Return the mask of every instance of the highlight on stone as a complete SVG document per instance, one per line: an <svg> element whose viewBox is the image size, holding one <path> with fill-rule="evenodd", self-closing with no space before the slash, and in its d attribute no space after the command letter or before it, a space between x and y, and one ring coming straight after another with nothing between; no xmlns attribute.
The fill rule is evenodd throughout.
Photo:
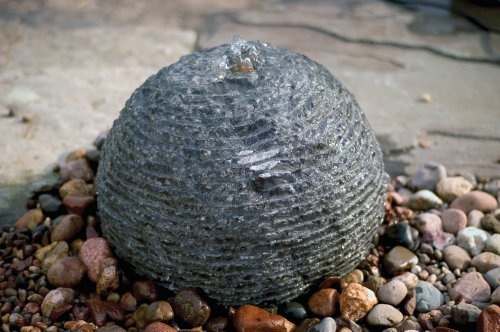
<svg viewBox="0 0 500 332"><path fill-rule="evenodd" d="M360 263L372 246L372 239L383 217L386 177L380 149L370 126L351 93L324 67L302 55L261 42L238 40L188 55L149 78L131 96L109 133L104 146L97 175L98 206L104 234L119 257L130 263L140 273L176 291L186 287L199 287L212 299L224 305L281 303L301 295L327 275L344 275Z"/></svg>

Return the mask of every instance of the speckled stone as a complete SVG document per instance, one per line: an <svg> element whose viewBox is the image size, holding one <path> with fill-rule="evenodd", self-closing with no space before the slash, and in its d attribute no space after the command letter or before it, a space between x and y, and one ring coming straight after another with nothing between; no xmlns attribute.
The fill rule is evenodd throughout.
<svg viewBox="0 0 500 332"><path fill-rule="evenodd" d="M366 318L367 323L372 326L376 326L387 327L394 326L399 323L403 320L403 314L398 310L392 306L387 304L377 304L369 313Z"/></svg>
<svg viewBox="0 0 500 332"><path fill-rule="evenodd" d="M388 252L384 258L385 267L389 273L395 275L401 272L409 270L418 263L418 257L412 252L404 247L400 246L396 246Z"/></svg>
<svg viewBox="0 0 500 332"><path fill-rule="evenodd" d="M45 297L41 305L41 312L45 317L49 317L54 309L64 304L68 304L73 302L75 294L74 290L70 288L57 288L50 291Z"/></svg>
<svg viewBox="0 0 500 332"><path fill-rule="evenodd" d="M79 255L80 259L86 267L88 271L88 276L90 280L96 283L99 281L99 275L101 266L103 261L107 258L112 257L112 252L106 239L98 237L88 239L84 242L80 248Z"/></svg>
<svg viewBox="0 0 500 332"><path fill-rule="evenodd" d="M435 309L440 306L444 303L444 298L441 292L435 287L431 284L425 281L419 281L415 289L416 299L416 310L421 313L425 313Z"/></svg>
<svg viewBox="0 0 500 332"><path fill-rule="evenodd" d="M448 292L452 300L457 301L463 299L468 302L476 301L481 302L489 302L491 294L491 290L489 285L484 279L480 273L476 272L470 272L463 275L452 288L450 288Z"/></svg>
<svg viewBox="0 0 500 332"><path fill-rule="evenodd" d="M482 310L477 322L477 328L476 332L496 332L500 331L500 307L493 304Z"/></svg>
<svg viewBox="0 0 500 332"><path fill-rule="evenodd" d="M335 312L337 304L338 298L336 289L330 288L325 288L319 290L311 295L308 301L308 307L311 312L319 317L323 317L332 316Z"/></svg>
<svg viewBox="0 0 500 332"><path fill-rule="evenodd" d="M345 288L340 295L340 311L343 317L347 318L355 322L359 320L365 316L372 308L378 301L376 297L374 292L367 288L355 283L351 283Z"/></svg>
<svg viewBox="0 0 500 332"><path fill-rule="evenodd" d="M177 293L172 303L172 307L176 317L180 317L184 321L193 327L200 326L206 323L210 315L211 309L207 302L202 299L195 289L187 288L189 289L184 289Z"/></svg>

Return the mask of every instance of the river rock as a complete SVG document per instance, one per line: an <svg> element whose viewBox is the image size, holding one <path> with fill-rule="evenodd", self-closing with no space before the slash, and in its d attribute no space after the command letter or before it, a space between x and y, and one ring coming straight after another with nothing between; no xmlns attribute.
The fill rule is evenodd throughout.
<svg viewBox="0 0 500 332"><path fill-rule="evenodd" d="M46 317L50 316L53 310L65 304L70 304L74 301L75 292L72 288L58 288L57 289L51 290L45 297L43 301L41 306L41 310L42 314Z"/></svg>
<svg viewBox="0 0 500 332"><path fill-rule="evenodd" d="M443 251L443 255L444 259L448 265L452 270L459 269L463 271L469 266L471 262L471 258L467 251L460 247L455 245L451 245L446 247Z"/></svg>
<svg viewBox="0 0 500 332"><path fill-rule="evenodd" d="M209 305L200 296L195 289L187 288L189 289L184 289L177 293L172 303L172 307L175 315L179 317L184 321L193 327L200 326L206 323L210 315L211 309Z"/></svg>
<svg viewBox="0 0 500 332"><path fill-rule="evenodd" d="M493 304L482 310L477 321L477 328L476 332L496 332L500 331L500 307Z"/></svg>
<svg viewBox="0 0 500 332"><path fill-rule="evenodd" d="M306 332L335 332L337 328L336 321L331 317L325 317L317 324L307 329Z"/></svg>
<svg viewBox="0 0 500 332"><path fill-rule="evenodd" d="M155 322L148 325L144 328L144 332L176 332L178 331L174 328L164 323L160 322Z"/></svg>
<svg viewBox="0 0 500 332"><path fill-rule="evenodd" d="M81 245L79 253L79 257L88 270L88 275L89 279L95 283L97 283L99 279L99 275L101 267L102 262L107 258L112 257L112 252L106 239L98 237L88 239Z"/></svg>
<svg viewBox="0 0 500 332"><path fill-rule="evenodd" d="M238 332L292 332L295 328L295 324L287 320L283 316L272 314L265 310L252 305L243 305L236 310L232 318L234 329Z"/></svg>
<svg viewBox="0 0 500 332"><path fill-rule="evenodd" d="M419 280L417 276L414 274L410 272L406 272L402 274L394 277L392 280L399 280L404 283L407 289L410 290L416 287L417 284Z"/></svg>
<svg viewBox="0 0 500 332"><path fill-rule="evenodd" d="M464 229L467 225L467 215L462 211L458 209L447 209L441 214L442 226L444 231L456 235L460 230Z"/></svg>
<svg viewBox="0 0 500 332"><path fill-rule="evenodd" d="M87 160L85 159L75 159L77 160L72 160L63 165L60 172L61 179L65 182L71 179L81 179L87 182L93 181L94 177L94 173L91 168Z"/></svg>
<svg viewBox="0 0 500 332"><path fill-rule="evenodd" d="M488 272L490 270L495 268L500 267L500 255L495 254L491 252L485 252L476 256L472 259L471 264L476 267L479 272L484 273Z"/></svg>
<svg viewBox="0 0 500 332"><path fill-rule="evenodd" d="M480 222L484 215L484 213L478 210L471 210L467 215L467 226L470 227L475 227L479 228L481 223Z"/></svg>
<svg viewBox="0 0 500 332"><path fill-rule="evenodd" d="M412 195L409 199L408 205L411 209L418 210L428 210L441 207L444 202L431 191L427 190L420 190Z"/></svg>
<svg viewBox="0 0 500 332"><path fill-rule="evenodd" d="M491 302L495 304L500 304L500 286L498 287L496 287L496 288L493 292L491 296Z"/></svg>
<svg viewBox="0 0 500 332"><path fill-rule="evenodd" d="M486 242L485 252L486 251L491 252L495 254L500 255L500 234L493 234Z"/></svg>
<svg viewBox="0 0 500 332"><path fill-rule="evenodd" d="M395 275L401 272L409 270L418 263L418 259L416 255L412 252L404 247L400 246L397 246L393 248L385 255L384 260L385 267L390 274Z"/></svg>
<svg viewBox="0 0 500 332"><path fill-rule="evenodd" d="M158 289L156 285L153 281L149 280L140 280L135 282L134 283L132 289L132 293L135 299L139 302L151 302L156 300L158 296Z"/></svg>
<svg viewBox="0 0 500 332"><path fill-rule="evenodd" d="M305 307L300 303L291 301L292 302L288 302L280 308L280 314L282 315L289 320L295 323L296 322L300 322L307 318L308 314L308 313Z"/></svg>
<svg viewBox="0 0 500 332"><path fill-rule="evenodd" d="M333 316L335 312L337 304L338 298L337 291L332 288L325 288L319 290L311 295L308 301L308 307L311 312L317 316L322 317Z"/></svg>
<svg viewBox="0 0 500 332"><path fill-rule="evenodd" d="M481 312L481 310L475 306L471 304L465 303L461 303L456 305L451 308L451 316L452 320L455 324L464 325L475 323L478 319Z"/></svg>
<svg viewBox="0 0 500 332"><path fill-rule="evenodd" d="M69 214L62 217L58 223L54 227L51 234L51 242L60 241L67 241L71 239L77 235L80 231L84 225L83 219L78 215L73 214Z"/></svg>
<svg viewBox="0 0 500 332"><path fill-rule="evenodd" d="M489 302L491 294L491 290L489 285L484 279L480 273L476 272L470 272L463 275L454 285L448 292L452 300L456 302L463 298L467 302L477 301L480 302Z"/></svg>
<svg viewBox="0 0 500 332"><path fill-rule="evenodd" d="M490 270L484 274L484 277L485 279L491 287L493 289L498 288L496 287L500 286L500 266L499 268L495 268Z"/></svg>
<svg viewBox="0 0 500 332"><path fill-rule="evenodd" d="M379 301L394 306L396 306L403 301L406 296L408 291L406 286L401 280L393 279L386 284L381 286L377 292L377 297Z"/></svg>
<svg viewBox="0 0 500 332"><path fill-rule="evenodd" d="M447 177L442 179L437 183L436 188L436 192L440 198L447 202L450 202L459 197L471 191L473 187L472 183L471 183L461 176L455 177Z"/></svg>
<svg viewBox="0 0 500 332"><path fill-rule="evenodd" d="M409 249L413 249L415 245L413 238L411 228L409 224L403 223L395 223L397 224L390 225L386 227L382 239L383 243L392 247L399 245L403 246Z"/></svg>
<svg viewBox="0 0 500 332"><path fill-rule="evenodd" d="M47 276L49 282L52 286L59 287L74 287L80 284L86 271L85 267L77 257L66 257L57 261L48 269Z"/></svg>
<svg viewBox="0 0 500 332"><path fill-rule="evenodd" d="M419 281L415 289L416 299L416 310L421 313L425 313L435 309L440 306L444 303L444 298L441 292L435 287L431 284L425 281Z"/></svg>
<svg viewBox="0 0 500 332"><path fill-rule="evenodd" d="M493 233L500 233L500 220L499 220L493 215L489 214L484 216L481 220L481 227L484 229Z"/></svg>
<svg viewBox="0 0 500 332"><path fill-rule="evenodd" d="M458 232L457 237L457 244L468 252L471 256L475 256L482 252L486 246L486 242L490 236L487 232L481 229L474 227L467 227Z"/></svg>
<svg viewBox="0 0 500 332"><path fill-rule="evenodd" d="M33 209L29 210L24 214L15 222L14 227L17 228L30 228L30 229L35 227L42 223L44 219L44 217L43 213L41 209Z"/></svg>
<svg viewBox="0 0 500 332"><path fill-rule="evenodd" d="M65 241L59 241L58 243L54 242L55 246L49 251L48 251L43 260L42 265L42 271L47 272L54 263L59 260L68 256L69 250L69 246L67 242Z"/></svg>
<svg viewBox="0 0 500 332"><path fill-rule="evenodd" d="M418 170L411 180L411 186L417 189L435 190L437 183L444 178L446 178L447 173L446 169L443 165L432 162L428 162L418 169Z"/></svg>
<svg viewBox="0 0 500 332"><path fill-rule="evenodd" d="M73 179L64 183L59 189L59 193L60 197L64 199L67 195L80 196L93 196L94 194L92 189L92 185L88 184L82 179Z"/></svg>
<svg viewBox="0 0 500 332"><path fill-rule="evenodd" d="M394 326L399 323L403 320L403 314L398 310L392 306L387 304L376 304L373 308L369 313L366 318L366 320L369 325L387 327Z"/></svg>
<svg viewBox="0 0 500 332"><path fill-rule="evenodd" d="M161 321L165 322L173 319L174 315L173 309L169 303L165 301L155 301L149 305L144 315L146 322L152 322Z"/></svg>
<svg viewBox="0 0 500 332"><path fill-rule="evenodd" d="M359 320L365 316L378 301L376 297L374 292L367 288L355 283L351 283L341 292L340 297L340 311L342 316L355 322Z"/></svg>
<svg viewBox="0 0 500 332"><path fill-rule="evenodd" d="M496 199L491 195L487 193L480 191L473 191L455 199L449 207L459 209L468 214L471 210L478 210L484 212L490 212L496 209L498 204Z"/></svg>

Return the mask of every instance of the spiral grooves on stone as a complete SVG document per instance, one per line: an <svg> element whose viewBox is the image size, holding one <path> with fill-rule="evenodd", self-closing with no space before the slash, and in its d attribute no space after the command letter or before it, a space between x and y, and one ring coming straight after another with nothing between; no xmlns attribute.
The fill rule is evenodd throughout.
<svg viewBox="0 0 500 332"><path fill-rule="evenodd" d="M224 66L235 45L224 45L189 55L152 76L133 93L110 132L104 147L97 178L98 201L103 231L118 255L136 267L138 272L154 278L174 290L186 287L200 287L214 300L225 305L279 303L298 296L326 275L340 275L352 269L361 261L371 245L371 240L382 217L386 177L380 150L370 127L351 94L322 66L301 55L260 42L245 42L243 46L251 49L252 59L243 66ZM244 68L243 73L233 68Z"/></svg>

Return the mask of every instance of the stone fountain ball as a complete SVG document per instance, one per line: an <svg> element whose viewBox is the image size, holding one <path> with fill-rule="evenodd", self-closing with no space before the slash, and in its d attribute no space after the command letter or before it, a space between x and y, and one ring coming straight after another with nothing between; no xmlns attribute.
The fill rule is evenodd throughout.
<svg viewBox="0 0 500 332"><path fill-rule="evenodd" d="M298 296L319 282L324 276L345 274L361 262L372 245L372 239L383 216L383 200L387 178L379 146L371 128L351 93L321 65L302 55L261 42L247 42L240 40L188 55L150 77L133 93L111 129L104 145L97 176L98 204L104 234L114 248L117 255L132 265L138 273L154 279L174 291L187 287L199 287L212 299L223 305L282 303Z"/></svg>

